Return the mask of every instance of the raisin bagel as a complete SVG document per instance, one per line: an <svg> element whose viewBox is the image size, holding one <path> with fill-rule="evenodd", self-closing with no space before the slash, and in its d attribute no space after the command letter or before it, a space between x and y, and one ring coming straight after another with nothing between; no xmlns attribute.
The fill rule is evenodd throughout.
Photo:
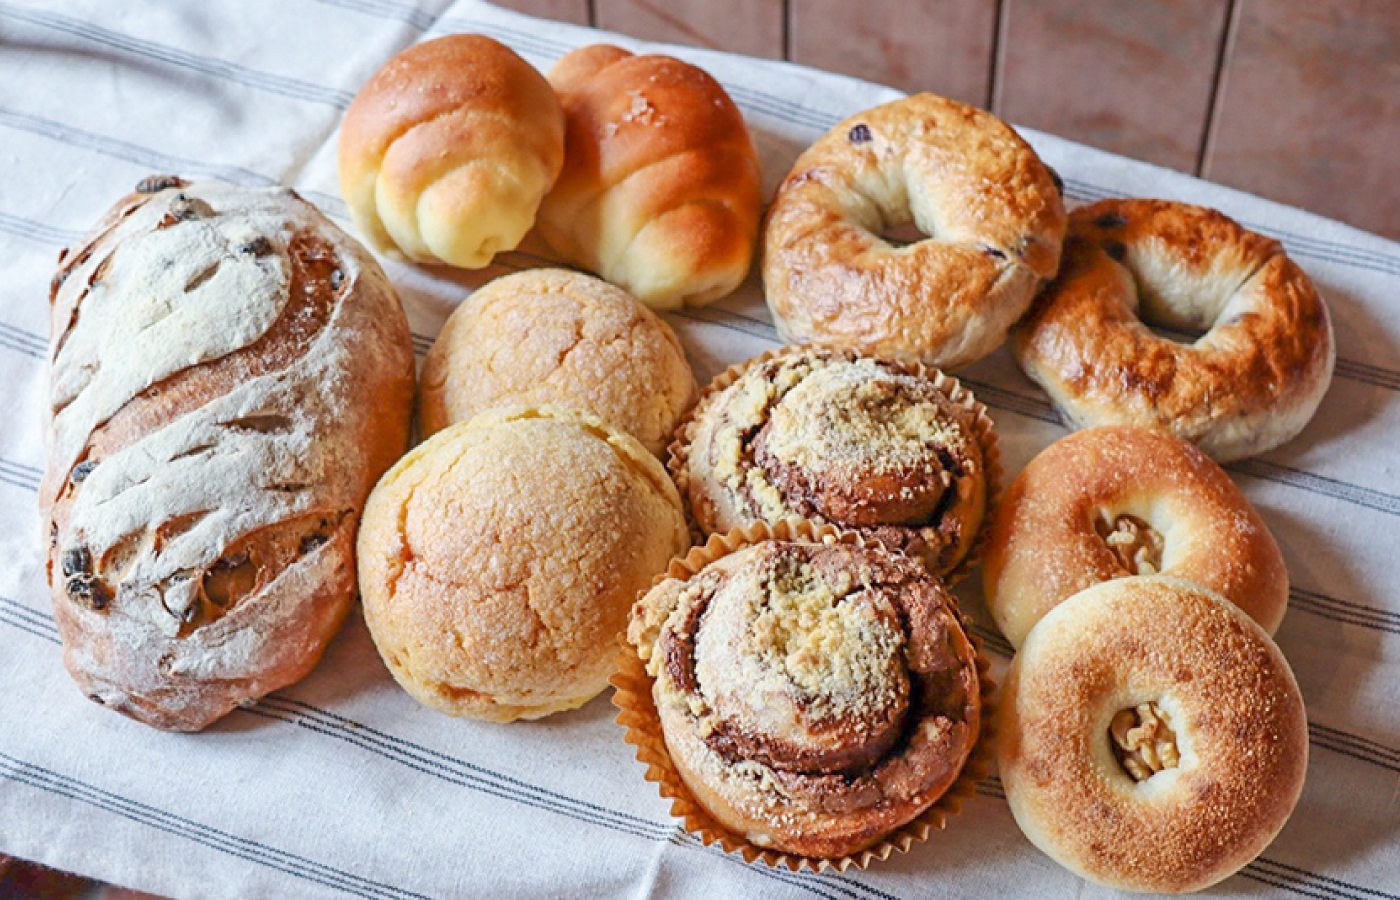
<svg viewBox="0 0 1400 900"><path fill-rule="evenodd" d="M992 114L931 94L919 94L880 106L842 121L800 156L773 201L766 227L763 272L767 299L780 335L790 343L813 342L950 369L966 365L995 350L1005 339L1009 326L1027 310L1037 289L1058 269L1066 212L1054 176L1017 132ZM913 223L921 238L904 246L883 236Z"/></svg>

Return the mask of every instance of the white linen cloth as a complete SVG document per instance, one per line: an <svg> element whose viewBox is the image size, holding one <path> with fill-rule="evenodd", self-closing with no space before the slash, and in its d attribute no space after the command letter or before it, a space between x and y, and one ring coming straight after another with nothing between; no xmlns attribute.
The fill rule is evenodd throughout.
<svg viewBox="0 0 1400 900"><path fill-rule="evenodd" d="M0 851L174 898L777 897L870 900L923 897L1105 897L1114 893L1080 881L1037 852L1019 833L992 778L943 834L863 873L804 875L743 864L684 835L623 741L606 694L581 710L533 723L499 725L452 719L419 707L391 681L356 614L311 677L197 735L161 734L87 702L63 671L45 583L35 489L42 473L48 285L56 254L147 173L171 173L255 185L290 184L349 229L334 170L339 120L356 90L391 55L411 43L452 32L482 32L506 42L542 69L573 46L608 39L635 50L641 42L518 15L466 0L225 0L145 2L0 0L0 537ZM1400 900L1400 452L1400 246L1303 212L1038 133L1026 134L1079 201L1117 195L1169 197L1217 207L1280 240L1320 284L1331 306L1340 345L1336 379L1315 420L1295 442L1230 469L1281 541L1295 586L1279 639L1308 700L1312 743L1306 791L1290 824L1260 859L1213 891L1214 896ZM898 95L892 90L795 66L679 47L665 50L710 70L740 104L756 136L770 193L800 150L842 117ZM1021 375L1004 350L962 373L996 418L1010 475L1063 431L1043 394ZM715 306L671 315L701 380L776 343L755 277L739 293ZM487 272L453 275L390 263L422 351L469 287L535 258L515 252ZM986 624L975 586L964 590L990 655L1004 660L1007 647Z"/></svg>

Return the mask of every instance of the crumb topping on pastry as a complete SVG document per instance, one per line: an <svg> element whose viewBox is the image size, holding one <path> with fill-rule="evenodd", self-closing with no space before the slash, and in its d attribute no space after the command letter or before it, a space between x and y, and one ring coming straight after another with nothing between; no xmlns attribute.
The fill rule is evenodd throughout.
<svg viewBox="0 0 1400 900"><path fill-rule="evenodd" d="M967 406L954 400L934 379L901 364L832 351L797 350L758 364L703 401L691 432L684 479L701 528L713 533L747 521L777 522L792 515L860 530L863 535L923 558L936 571L950 571L966 554L985 514L987 472L981 440Z"/></svg>
<svg viewBox="0 0 1400 900"><path fill-rule="evenodd" d="M744 547L717 560L687 579L669 578L654 587L635 608L629 634L654 678L658 713L672 757L748 816L760 817L767 825L747 831L751 840L789 844L793 834L815 835L814 821L846 840L870 841L874 822L905 822L938 798L957 776L975 742L981 718L975 651L963 632L954 603L936 578L913 559L878 548L771 540Z"/></svg>

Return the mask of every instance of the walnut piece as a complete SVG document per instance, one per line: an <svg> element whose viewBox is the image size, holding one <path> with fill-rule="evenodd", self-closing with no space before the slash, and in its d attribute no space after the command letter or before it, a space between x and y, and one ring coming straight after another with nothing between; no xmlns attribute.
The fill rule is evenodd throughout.
<svg viewBox="0 0 1400 900"><path fill-rule="evenodd" d="M1152 575L1160 572L1164 546L1164 538L1145 521L1135 516L1124 514L1110 520L1105 513L1096 523L1096 530L1116 556L1123 567L1132 575Z"/></svg>
<svg viewBox="0 0 1400 900"><path fill-rule="evenodd" d="M1109 730L1116 757L1134 781L1140 782L1165 769L1177 768L1180 760L1175 733L1172 729L1167 714L1154 703L1148 702L1131 709L1120 710L1112 719Z"/></svg>

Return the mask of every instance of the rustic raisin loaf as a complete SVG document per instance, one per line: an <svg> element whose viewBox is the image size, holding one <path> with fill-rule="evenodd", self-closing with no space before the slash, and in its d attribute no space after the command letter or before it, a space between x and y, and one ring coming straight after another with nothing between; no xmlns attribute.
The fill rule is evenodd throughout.
<svg viewBox="0 0 1400 900"><path fill-rule="evenodd" d="M40 499L47 530L49 580L67 668L89 698L156 727L197 731L234 708L301 678L313 667L354 601L354 545L359 513L374 482L406 447L414 376L411 336L401 307L387 278L367 252L289 189L254 190L152 177L116 206L81 245L63 254L51 294L49 464Z"/></svg>

